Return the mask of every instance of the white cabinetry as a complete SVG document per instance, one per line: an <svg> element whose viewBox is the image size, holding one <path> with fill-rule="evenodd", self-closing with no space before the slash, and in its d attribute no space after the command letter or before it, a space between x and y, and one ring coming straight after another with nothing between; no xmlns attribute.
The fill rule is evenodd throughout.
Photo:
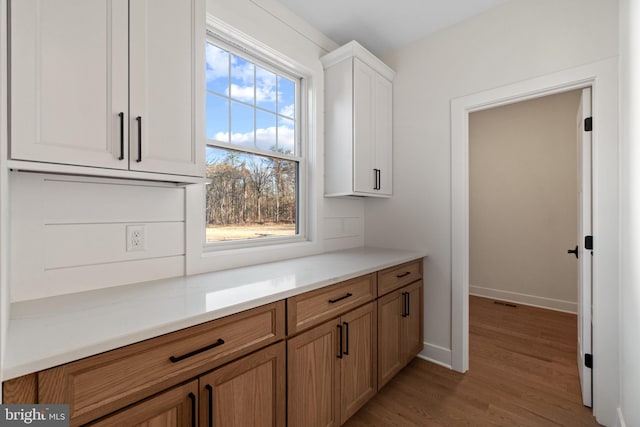
<svg viewBox="0 0 640 427"><path fill-rule="evenodd" d="M102 175L101 169L128 171L112 176L139 177L134 171L152 172L145 179L157 174L194 176L204 176L204 64L205 8L202 0L14 0L11 4L10 145L10 166L19 168ZM31 168L28 162L42 162ZM62 165L85 166L80 169Z"/></svg>
<svg viewBox="0 0 640 427"><path fill-rule="evenodd" d="M322 58L325 73L325 196L345 196L350 195L388 197L392 195L392 79L396 73L356 42L352 41Z"/></svg>

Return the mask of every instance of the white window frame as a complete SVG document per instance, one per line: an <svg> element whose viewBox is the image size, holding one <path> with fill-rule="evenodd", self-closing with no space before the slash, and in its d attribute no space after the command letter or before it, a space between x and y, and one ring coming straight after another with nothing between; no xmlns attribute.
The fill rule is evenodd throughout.
<svg viewBox="0 0 640 427"><path fill-rule="evenodd" d="M307 141L305 137L307 126L307 79L298 72L275 58L265 58L264 54L219 35L215 31L207 30L206 42L213 45L278 75L297 82L295 97L295 155L283 154L268 150L263 150L256 147L250 148L229 142L206 140L206 145L217 148L242 152L248 154L282 159L298 163L296 206L296 225L297 233L293 236L265 237L253 239L243 239L226 241L206 242L205 230L206 224L202 227L204 251L207 252L234 249L258 247L279 244L293 243L307 240L307 225L308 211L307 198L308 190ZM229 93L229 100L233 99ZM255 112L257 107L253 106Z"/></svg>
<svg viewBox="0 0 640 427"><path fill-rule="evenodd" d="M301 78L299 106L300 148L301 159L299 164L298 201L299 235L284 238L254 239L250 241L225 242L230 244L207 245L205 234L205 184L187 185L185 189L186 228L185 251L185 274L189 275L247 266L303 256L312 255L323 251L321 215L323 207L322 188L320 184L323 160L317 146L318 130L316 126L318 97L316 92L322 88L323 74L320 64L304 64L283 54L260 41L240 31L214 16L207 14L207 40L210 36L220 39L242 51L246 51L263 62L276 64L285 71ZM206 90L203 85L200 113L204 124Z"/></svg>

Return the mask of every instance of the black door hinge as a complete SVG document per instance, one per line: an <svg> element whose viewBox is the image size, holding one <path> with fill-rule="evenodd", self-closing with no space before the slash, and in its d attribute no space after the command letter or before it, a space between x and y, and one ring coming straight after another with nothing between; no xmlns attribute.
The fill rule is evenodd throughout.
<svg viewBox="0 0 640 427"><path fill-rule="evenodd" d="M593 236L587 235L589 236L585 236L584 241L584 246L586 250L593 250Z"/></svg>
<svg viewBox="0 0 640 427"><path fill-rule="evenodd" d="M592 368L593 366L593 358L592 354L585 354L585 360L584 362L586 367L588 368Z"/></svg>
<svg viewBox="0 0 640 427"><path fill-rule="evenodd" d="M592 131L592 117L588 117L584 119L584 131L588 132L591 131Z"/></svg>

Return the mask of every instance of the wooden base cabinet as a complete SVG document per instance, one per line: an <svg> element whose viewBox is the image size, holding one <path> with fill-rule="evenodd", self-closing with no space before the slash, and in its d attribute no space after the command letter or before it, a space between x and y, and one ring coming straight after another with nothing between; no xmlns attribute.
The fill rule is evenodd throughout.
<svg viewBox="0 0 640 427"><path fill-rule="evenodd" d="M409 285L405 286L378 299L378 389L381 389L394 376L414 357L423 349L423 281L420 280Z"/></svg>
<svg viewBox="0 0 640 427"><path fill-rule="evenodd" d="M158 426L169 427L196 426L198 414L197 396L198 390L198 384L195 380L185 384L171 389L154 396L140 403L134 405L89 425L93 427L119 427L125 425L135 427L147 427Z"/></svg>
<svg viewBox="0 0 640 427"><path fill-rule="evenodd" d="M285 417L286 389L285 377L286 369L286 348L284 342L280 342L213 371L185 384L160 393L91 424L96 427L127 426L189 427L194 426L239 427L284 427L286 423Z"/></svg>
<svg viewBox="0 0 640 427"><path fill-rule="evenodd" d="M340 426L377 392L377 362L376 329L377 321L376 302L371 302L288 340L288 427Z"/></svg>
<svg viewBox="0 0 640 427"><path fill-rule="evenodd" d="M199 378L200 400L200 426L235 427L284 427L286 423L286 347L283 341L221 368Z"/></svg>

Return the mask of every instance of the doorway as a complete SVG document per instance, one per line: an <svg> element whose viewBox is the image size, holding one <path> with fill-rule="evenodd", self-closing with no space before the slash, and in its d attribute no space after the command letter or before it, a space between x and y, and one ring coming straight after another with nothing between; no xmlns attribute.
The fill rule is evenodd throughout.
<svg viewBox="0 0 640 427"><path fill-rule="evenodd" d="M616 418L617 392L619 388L618 359L618 322L617 315L619 288L618 277L619 242L618 153L618 66L616 57L601 61L453 99L451 103L451 171L452 202L451 209L451 286L452 292L451 365L454 370L467 372L469 364L469 318L468 295L469 290L468 179L468 117L471 112L584 87L592 87L594 122L592 135L593 141L593 233L596 244L593 253L593 362L598 368L593 373L593 413L601 423L612 424Z"/></svg>
<svg viewBox="0 0 640 427"><path fill-rule="evenodd" d="M524 311L524 305L577 314L579 310L588 317L590 310L590 301L591 289L590 276L582 275L585 258L581 245L579 260L577 245L586 228L590 231L591 204L590 193L591 171L590 144L583 150L583 119L590 111L590 88L573 90L469 113L469 294L508 303L493 307L495 311L507 315L509 311ZM540 324L532 323L518 332L515 321L501 332L506 338L513 334L554 335L553 324L545 326L545 312L532 310L540 315ZM526 351L534 364L545 354L553 354L553 347L534 342L534 347ZM591 406L591 373L589 369L579 377L584 389L584 405ZM570 335L575 342L579 335L578 327L564 321L557 322L558 332ZM541 378L559 367L552 362L567 353L560 353L541 365ZM590 319L580 322L589 341L578 339L578 344L590 346ZM567 376L567 380L579 381L575 364ZM472 324L475 344L480 339L477 332L481 329L479 324ZM477 313L471 312L470 320L478 319ZM581 189L583 181L587 189L586 197ZM576 352L577 345L567 350ZM584 359L573 357L573 362ZM567 316L570 322L576 316ZM588 310L581 305L588 304Z"/></svg>

